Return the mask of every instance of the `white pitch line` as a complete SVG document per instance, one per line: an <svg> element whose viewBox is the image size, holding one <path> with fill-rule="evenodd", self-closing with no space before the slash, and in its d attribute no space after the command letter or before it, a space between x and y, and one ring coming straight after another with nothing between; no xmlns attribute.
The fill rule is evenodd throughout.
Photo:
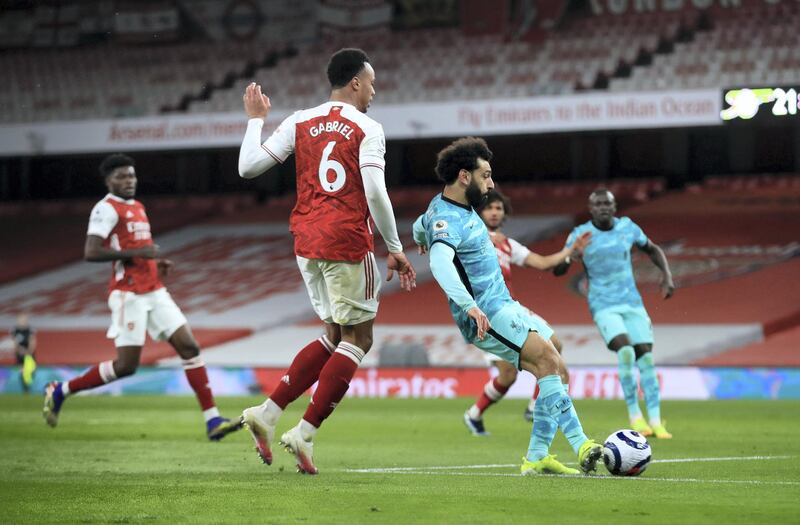
<svg viewBox="0 0 800 525"><path fill-rule="evenodd" d="M786 481L744 480L723 480L688 478L635 477L629 477L605 475L583 476L577 475L543 475L540 477L551 478L562 478L588 480L624 480L676 482L685 483L718 484L770 485L793 486L800 486L800 482ZM511 473L458 472L417 470L418 471L393 471L394 474L419 475L473 476L494 477L521 477L521 474ZM358 472L353 470L345 470L345 472ZM366 473L380 473L382 472L370 471Z"/></svg>
<svg viewBox="0 0 800 525"><path fill-rule="evenodd" d="M651 463L676 463L699 462L737 461L738 460L762 460L785 459L790 459L796 457L791 455L785 455L781 456L764 456L724 457L698 458L680 458L655 460Z"/></svg>
<svg viewBox="0 0 800 525"><path fill-rule="evenodd" d="M477 465L435 466L407 467L391 467L375 468L353 469L345 469L344 472L359 473L394 473L422 471L436 471L459 470L518 467L520 464L480 464ZM750 456L728 457L680 458L655 460L651 463L681 463L704 462L733 461L769 460L782 459L790 459L797 456L785 455L780 456ZM572 465L577 464L574 462L564 462L565 465Z"/></svg>
<svg viewBox="0 0 800 525"><path fill-rule="evenodd" d="M518 464L483 464L479 465L442 466L414 467L396 467L376 468L354 469L345 469L344 472L365 473L370 473L374 472L383 473L424 470L427 471L450 470L471 469L500 468L508 468L518 466Z"/></svg>

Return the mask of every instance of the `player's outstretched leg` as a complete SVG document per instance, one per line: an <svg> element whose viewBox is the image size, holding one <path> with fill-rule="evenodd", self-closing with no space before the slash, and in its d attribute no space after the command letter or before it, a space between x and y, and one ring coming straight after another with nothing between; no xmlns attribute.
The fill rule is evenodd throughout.
<svg viewBox="0 0 800 525"><path fill-rule="evenodd" d="M304 347L296 356L292 363L268 399L261 405L246 409L242 415L242 420L250 432L256 444L256 451L263 462L268 465L272 463L272 455L270 445L275 431L275 427L286 406L305 392L318 380L321 370L330 357L335 348L327 336L323 336Z"/></svg>
<svg viewBox="0 0 800 525"><path fill-rule="evenodd" d="M578 470L567 467L557 461L555 455L549 455L549 449L558 427L557 423L546 410L543 403L536 401L534 405L532 418L533 424L528 450L520 470L522 475L547 474L579 474Z"/></svg>
<svg viewBox="0 0 800 525"><path fill-rule="evenodd" d="M660 398L659 385L652 352L648 351L639 357L636 362L640 372L642 388L644 392L645 402L648 414L649 424L652 429L651 434L660 439L670 439L672 436L667 430L661 419L660 408Z"/></svg>
<svg viewBox="0 0 800 525"><path fill-rule="evenodd" d="M111 361L105 361L93 366L81 375L67 382L52 382L46 386L45 393L43 415L47 424L54 428L57 424L63 403L69 395L85 390L89 390L113 381L121 377L132 374L135 370L140 349L130 347L132 352L120 352L119 365L120 371L115 371L115 363Z"/></svg>
<svg viewBox="0 0 800 525"><path fill-rule="evenodd" d="M602 455L602 446L592 440L588 439L584 432L572 402L563 385L560 376L550 375L539 380L540 396L536 403L542 402L545 410L557 423L575 452L578 456L580 468L585 474L595 470L597 462Z"/></svg>
<svg viewBox="0 0 800 525"><path fill-rule="evenodd" d="M562 432L578 456L580 469L585 473L594 472L598 460L602 455L602 446L586 437L572 402L563 384L561 371L567 369L561 357L555 350L550 342L543 339L535 332L530 332L520 354L522 367L538 377L539 396L536 402L530 449L534 451L526 460L531 461L540 460L555 432L553 421ZM544 420L537 424L537 412Z"/></svg>
<svg viewBox="0 0 800 525"><path fill-rule="evenodd" d="M638 397L638 386L635 371L635 365L636 357L634 348L629 345L624 345L617 351L618 365L618 374L629 416L632 428L644 436L648 436L652 435L652 431L644 419L639 406Z"/></svg>

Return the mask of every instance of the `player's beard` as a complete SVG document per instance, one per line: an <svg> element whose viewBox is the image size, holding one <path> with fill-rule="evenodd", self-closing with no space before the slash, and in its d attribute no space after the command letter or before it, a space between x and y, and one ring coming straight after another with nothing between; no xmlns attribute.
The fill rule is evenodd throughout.
<svg viewBox="0 0 800 525"><path fill-rule="evenodd" d="M487 197L488 193L482 193L480 188L477 183L473 180L466 189L465 194L467 200L470 206L476 209L481 207Z"/></svg>

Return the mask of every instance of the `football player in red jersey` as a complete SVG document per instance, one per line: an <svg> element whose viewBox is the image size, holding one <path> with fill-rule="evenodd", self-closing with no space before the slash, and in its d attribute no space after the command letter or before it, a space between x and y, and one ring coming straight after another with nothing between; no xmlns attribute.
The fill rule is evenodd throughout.
<svg viewBox="0 0 800 525"><path fill-rule="evenodd" d="M95 205L91 213L84 250L85 260L92 262L112 262L108 303L112 313L112 321L107 333L108 337L114 339L117 350L117 359L96 364L83 374L67 382L52 382L46 387L43 416L51 427L56 426L62 405L67 396L100 386L135 373L147 333L155 340L167 340L182 359L186 377L200 404L206 423L206 432L209 439L218 440L241 427L241 421L232 422L221 416L215 404L204 363L199 355L200 350L185 317L162 283L161 278L169 273L173 265L172 261L158 257L159 248L153 242L148 218L143 205L134 199L137 183L134 159L122 154L113 154L104 159L99 168L109 193Z"/></svg>
<svg viewBox="0 0 800 525"><path fill-rule="evenodd" d="M297 425L282 435L281 444L296 457L300 473L317 474L312 455L313 440L319 427L341 401L361 361L372 345L373 322L377 312L381 279L374 253L371 219L375 223L389 250L387 281L397 272L402 288L409 291L415 286L415 271L404 254L398 235L392 206L385 187L384 169L385 140L382 126L365 114L374 95L375 72L366 54L360 49L342 49L331 56L327 69L331 90L330 100L316 107L297 111L284 120L273 134L262 144L261 131L270 109L270 100L254 82L244 92L244 107L249 119L239 158L239 174L246 179L256 177L295 154L297 199L290 218L290 229L294 237L294 251L315 312L325 324L325 334L301 349L278 385L264 404L244 410L242 418L253 436L259 456L268 465L272 460L270 445L279 418L285 408L318 380L318 386L304 415Z"/></svg>
<svg viewBox="0 0 800 525"><path fill-rule="evenodd" d="M531 251L520 243L502 233L501 228L506 218L512 211L509 199L497 190L490 190L484 202L478 211L486 225L497 254L504 280L513 298L513 294L511 264L547 271L554 268L560 263L583 250L590 240L590 235L581 236L571 248L566 248L556 253L544 256ZM485 353L491 366L495 366L499 374L487 383L478 399L464 414L464 422L472 434L482 436L488 435L483 422L483 414L489 407L502 399L516 380L518 372L514 366L490 353ZM524 418L532 422L533 414L533 399L526 408ZM560 354L563 345L556 335L552 335L551 341Z"/></svg>

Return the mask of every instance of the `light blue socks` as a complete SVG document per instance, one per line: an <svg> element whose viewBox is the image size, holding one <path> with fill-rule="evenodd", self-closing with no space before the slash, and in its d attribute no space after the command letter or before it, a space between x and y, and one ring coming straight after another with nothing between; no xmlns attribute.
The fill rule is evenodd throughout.
<svg viewBox="0 0 800 525"><path fill-rule="evenodd" d="M660 413L660 397L659 384L654 364L654 360L652 352L647 352L639 358L636 362L640 372L640 380L644 396L649 420L651 424L661 424Z"/></svg>
<svg viewBox="0 0 800 525"><path fill-rule="evenodd" d="M641 412L638 401L638 388L634 365L636 361L635 352L632 346L629 345L621 347L617 353L618 361L618 373L629 415L631 421L641 416Z"/></svg>
<svg viewBox="0 0 800 525"><path fill-rule="evenodd" d="M554 374L538 379L539 393L534 409L534 420L527 458L530 461L537 461L546 456L555 434L556 430L560 428L577 455L580 446L587 440L571 400L566 391L559 376Z"/></svg>

